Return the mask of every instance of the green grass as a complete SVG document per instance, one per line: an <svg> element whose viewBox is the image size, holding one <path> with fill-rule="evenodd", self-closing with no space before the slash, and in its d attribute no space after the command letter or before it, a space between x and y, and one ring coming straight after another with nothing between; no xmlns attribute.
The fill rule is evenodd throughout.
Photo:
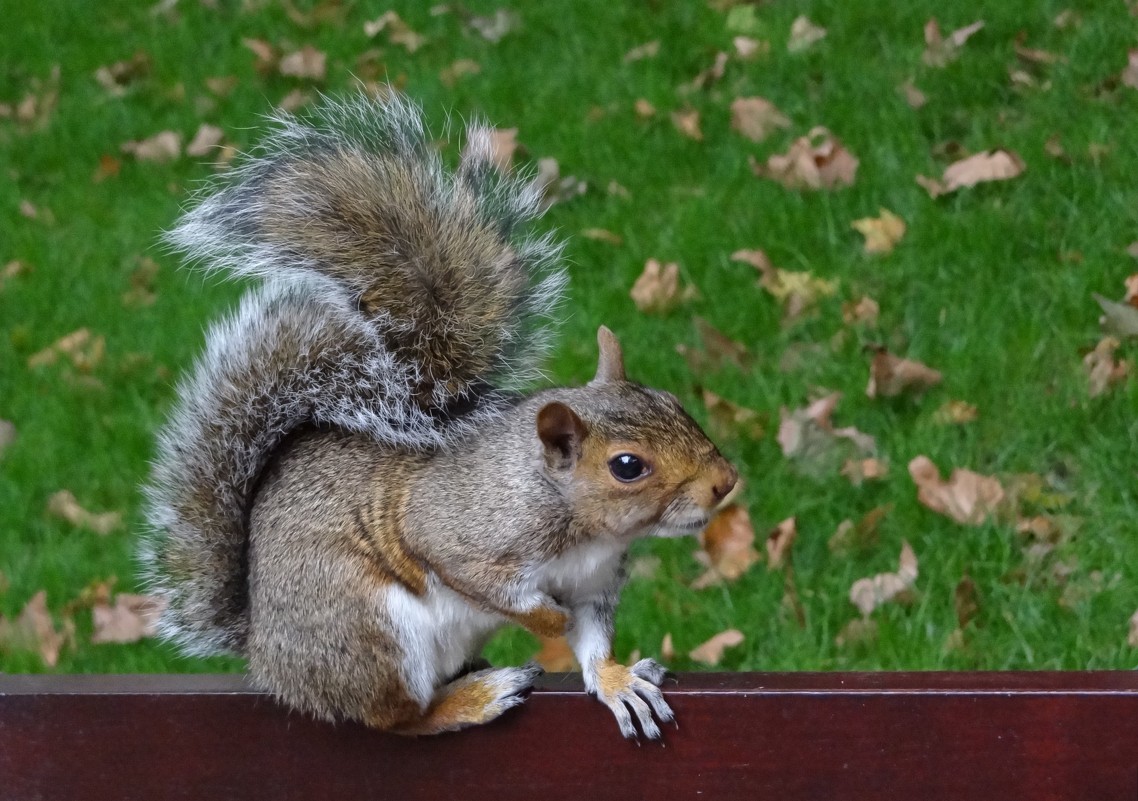
<svg viewBox="0 0 1138 801"><path fill-rule="evenodd" d="M276 4L182 1L171 15L153 14L150 2L20 3L7 11L0 41L0 102L15 104L60 65L59 104L39 130L0 119L0 266L17 259L30 268L0 288L0 418L14 422L19 439L0 456L0 608L10 618L41 588L57 616L90 582L118 576L118 589L136 589L132 557L152 436L172 400L172 382L200 349L205 322L233 303L241 288L185 272L155 242L210 167L188 157L166 166L123 159L119 175L93 183L101 155L118 156L121 143L173 128L188 139L202 120L216 124L241 148L255 141L261 116L300 82L256 73L244 37L316 47L328 53L327 92L349 90L360 53L377 46L388 77L422 102L437 132L448 119L480 115L519 132L526 163L548 155L589 184L587 195L554 207L539 225L567 237L574 303L550 371L558 382L584 382L595 366L594 330L602 321L619 332L633 378L677 392L697 418L705 419L696 383L769 417L767 438L720 443L746 476L746 500L759 537L784 517L798 516L794 569L806 625L782 611L783 576L758 565L736 583L694 592L693 541L639 543L635 553L660 558L655 575L630 581L618 616L617 655L658 655L666 631L682 653L728 626L747 636L723 661L731 669L1068 669L1133 667L1126 622L1138 605L1137 380L1090 400L1080 357L1101 338L1092 291L1116 298L1138 263L1123 251L1138 235L1138 153L1132 143L1138 91L1112 83L1135 44L1133 22L1122 3L1089 3L1076 30L1055 29L1060 3L955 5L940 23L946 32L982 17L988 24L946 69L922 66L922 25L946 6L936 3L776 3L757 6L758 37L772 41L771 55L750 63L729 61L722 81L685 97L676 90L732 47L725 15L700 2L516 4L522 26L494 45L469 32L455 13L431 15L426 4L394 3L406 21L430 41L416 53L363 37L362 25L391 6L346 2L344 22L301 28ZM1079 518L1077 533L1039 563L1029 563L1010 523L963 527L920 506L904 465L917 454L989 474L1039 473L1072 498L1062 513ZM844 392L835 420L873 434L893 469L886 480L854 488L840 475L816 481L795 473L773 439L780 406L798 407L824 390ZM747 155L763 160L818 123L832 129L862 162L854 186L834 192L797 193L751 175ZM847 595L855 579L894 568L902 540L910 541L921 563L915 602L876 610L877 641L839 648L834 635L857 614ZM183 659L159 643L91 646L89 614L79 612L77 646L65 650L56 669L67 672L217 670L237 663ZM913 176L939 175L948 161L934 152L950 140L971 152L1004 145L1028 163L1023 177L930 200ZM784 326L777 302L756 286L753 268L728 259L739 248L764 248L778 266L839 280L840 291L799 322ZM869 341L942 369L945 381L918 400L865 398ZM701 298L661 318L640 315L627 293L648 257L677 262ZM694 375L673 347L697 346L697 314L756 354L750 368ZM90 388L64 365L28 368L30 356L81 326L106 338L106 358L91 371L101 388ZM730 100L754 94L774 101L794 125L756 146L730 130ZM46 516L47 498L66 487L89 509L124 511L125 529L102 538ZM868 258L849 223L882 207L902 216L909 230L893 254ZM888 503L879 543L852 556L833 556L825 544L839 522ZM1049 88L1016 90L1009 79L1018 35L1067 59L1038 73ZM96 69L140 51L150 54L154 69L120 98L110 97L92 78ZM956 622L952 591L965 572L977 582L980 610L959 650L945 648ZM160 263L152 307L126 307L121 298L141 255ZM880 327L844 336L840 305L866 293L881 304ZM786 53L786 32L800 12L829 29L828 37L805 53ZM963 427L937 426L931 413L949 398L977 404L980 419ZM667 116L687 103L701 113L705 141L684 139ZM521 660L534 644L515 632L491 646L498 659ZM439 71L461 57L479 62L482 71L445 88ZM43 671L38 655L0 652L2 671ZM895 88L910 77L928 94L928 105L913 111ZM658 57L625 64L624 52L654 38L662 42ZM203 85L212 76L236 76L233 93L218 99ZM586 228L606 228L624 239L620 247L578 236ZM649 99L660 113L644 122L632 111L637 98ZM793 372L779 369L788 348L809 354ZM1071 160L1048 157L1043 144L1056 134ZM37 220L20 215L21 200L41 210ZM628 189L628 197L606 193L611 180Z"/></svg>

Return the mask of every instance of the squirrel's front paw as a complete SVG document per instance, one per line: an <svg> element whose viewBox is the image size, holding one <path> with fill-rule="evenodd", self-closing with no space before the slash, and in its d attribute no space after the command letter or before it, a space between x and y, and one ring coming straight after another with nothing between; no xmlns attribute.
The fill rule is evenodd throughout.
<svg viewBox="0 0 1138 801"><path fill-rule="evenodd" d="M604 660L597 665L588 683L590 692L594 693L614 714L623 736L630 739L637 738L637 731L633 721L634 714L644 736L649 739L658 739L662 735L654 717L665 723L673 721L674 715L658 686L666 676L666 670L652 659L643 659L630 668L610 660Z"/></svg>

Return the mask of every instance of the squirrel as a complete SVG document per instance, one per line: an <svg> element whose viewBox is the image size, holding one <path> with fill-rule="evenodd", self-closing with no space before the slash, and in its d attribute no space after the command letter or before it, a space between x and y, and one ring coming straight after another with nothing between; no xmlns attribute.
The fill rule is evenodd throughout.
<svg viewBox="0 0 1138 801"><path fill-rule="evenodd" d="M251 682L287 705L324 720L352 720L401 735L434 734L488 722L524 700L541 667L489 667L478 655L491 633L511 622L545 638L565 634L583 670L585 687L614 713L623 736L657 738L673 714L660 689L666 670L650 658L625 667L612 656L613 621L629 545L636 537L698 534L737 483L737 473L672 395L627 380L618 338L601 326L597 374L586 386L522 392L538 373L566 281L560 246L549 236L525 236L521 226L542 212L542 186L495 166L490 128L472 124L457 168L445 168L415 103L392 92L381 98L328 99L307 119L280 113L268 138L243 164L207 187L166 239L206 269L259 279L231 314L208 329L204 353L177 387L174 409L161 431L145 499L149 529L140 552L144 582L167 603L158 628L188 655L235 654L245 658Z"/></svg>

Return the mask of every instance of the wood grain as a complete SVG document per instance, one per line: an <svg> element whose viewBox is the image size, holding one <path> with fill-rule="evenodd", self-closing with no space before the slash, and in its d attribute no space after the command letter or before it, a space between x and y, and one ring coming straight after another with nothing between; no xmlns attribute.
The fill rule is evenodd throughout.
<svg viewBox="0 0 1138 801"><path fill-rule="evenodd" d="M327 725L290 712L230 676L0 676L0 798L10 801L41 799L330 799L451 799L628 801L632 799L767 799L778 800L1055 799L1138 800L1138 674L1127 672L1058 673L684 674L666 689L681 726L666 729L664 742L636 744L622 740L608 710L582 693L578 677L547 676L525 705L482 729L431 738L403 739L349 724Z"/></svg>

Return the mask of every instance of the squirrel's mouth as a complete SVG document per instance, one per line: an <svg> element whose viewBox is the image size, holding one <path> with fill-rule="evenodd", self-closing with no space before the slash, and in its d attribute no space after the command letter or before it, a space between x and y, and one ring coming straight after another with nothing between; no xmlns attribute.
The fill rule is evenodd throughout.
<svg viewBox="0 0 1138 801"><path fill-rule="evenodd" d="M698 517L686 520L663 520L651 531L651 536L667 538L671 538L694 535L700 532L710 522L710 518L704 514Z"/></svg>

